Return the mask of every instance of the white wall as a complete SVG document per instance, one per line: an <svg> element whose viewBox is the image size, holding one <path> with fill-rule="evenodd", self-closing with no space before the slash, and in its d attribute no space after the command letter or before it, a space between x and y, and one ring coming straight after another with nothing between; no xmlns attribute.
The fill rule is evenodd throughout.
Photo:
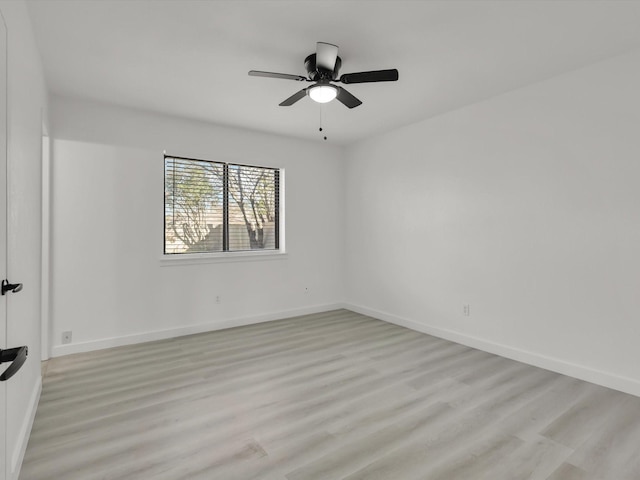
<svg viewBox="0 0 640 480"><path fill-rule="evenodd" d="M640 79L640 53L634 52L425 121L355 145L346 152L347 298L354 309L405 325L640 395ZM470 316L463 316L464 304L470 304Z"/></svg>
<svg viewBox="0 0 640 480"><path fill-rule="evenodd" d="M342 267L343 237L343 177L342 149L336 147L173 118L106 105L55 97L52 101L53 148L52 183L52 323L53 355L182 334L331 308L343 301ZM164 266L161 262L163 242L163 150L166 154L285 168L286 237L287 256L275 259ZM73 344L61 346L61 336L64 331L73 331Z"/></svg>
<svg viewBox="0 0 640 480"><path fill-rule="evenodd" d="M8 266L7 276L11 281L25 284L22 292L7 297L7 342L9 346L28 345L29 356L24 366L7 384L7 479L17 478L40 392L40 371L41 243L41 143L43 123L46 119L47 97L42 68L25 2L0 1L0 9L7 23L8 37L8 238L7 250Z"/></svg>

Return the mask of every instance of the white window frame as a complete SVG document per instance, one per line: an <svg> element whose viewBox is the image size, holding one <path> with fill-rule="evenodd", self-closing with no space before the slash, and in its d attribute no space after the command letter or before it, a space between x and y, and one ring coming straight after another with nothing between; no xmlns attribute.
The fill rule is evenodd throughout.
<svg viewBox="0 0 640 480"><path fill-rule="evenodd" d="M284 168L272 167L261 165L249 165L232 162L216 161L170 155L165 153L163 160L163 186L165 180L164 161L169 158L198 161L206 161L223 164L263 168L270 168L278 170L279 179L278 192L278 249L258 250L202 252L183 254L165 254L165 220L164 187L163 191L163 229L160 262L160 266L173 266L216 263L283 260L287 258L285 227L285 185L286 181Z"/></svg>

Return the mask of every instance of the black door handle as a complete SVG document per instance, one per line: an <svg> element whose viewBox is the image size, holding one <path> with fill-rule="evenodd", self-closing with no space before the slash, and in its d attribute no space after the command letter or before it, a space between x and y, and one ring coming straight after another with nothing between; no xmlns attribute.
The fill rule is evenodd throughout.
<svg viewBox="0 0 640 480"><path fill-rule="evenodd" d="M8 280L4 279L6 280L2 280L1 289L1 295L5 295L9 290L13 293L17 293L21 291L23 287L24 286L20 283L14 284L9 283Z"/></svg>
<svg viewBox="0 0 640 480"><path fill-rule="evenodd" d="M28 355L28 346L22 346L14 348L3 350L0 349L0 363L12 362L9 366L0 376L0 381L5 381L12 377L22 366L25 362Z"/></svg>

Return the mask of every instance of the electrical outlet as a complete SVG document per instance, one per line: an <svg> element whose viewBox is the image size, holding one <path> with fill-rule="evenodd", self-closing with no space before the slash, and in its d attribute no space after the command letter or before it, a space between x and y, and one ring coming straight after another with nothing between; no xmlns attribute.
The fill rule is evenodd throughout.
<svg viewBox="0 0 640 480"><path fill-rule="evenodd" d="M221 302L221 298L218 294L215 298L215 302L216 304L220 304Z"/></svg>
<svg viewBox="0 0 640 480"><path fill-rule="evenodd" d="M470 304L469 306L468 304L463 306L463 315L466 316L470 316Z"/></svg>
<svg viewBox="0 0 640 480"><path fill-rule="evenodd" d="M309 292L309 288L307 287L305 287L304 292L304 294L308 294Z"/></svg>
<svg viewBox="0 0 640 480"><path fill-rule="evenodd" d="M62 344L68 344L72 342L72 331L66 331L62 333Z"/></svg>

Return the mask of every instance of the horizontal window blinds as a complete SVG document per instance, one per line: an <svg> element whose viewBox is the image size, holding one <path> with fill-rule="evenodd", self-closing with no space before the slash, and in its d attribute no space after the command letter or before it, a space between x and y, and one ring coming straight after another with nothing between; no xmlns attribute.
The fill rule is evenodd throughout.
<svg viewBox="0 0 640 480"><path fill-rule="evenodd" d="M278 169L172 157L165 157L165 254L177 254L253 250L279 250L279 196L280 186Z"/></svg>

